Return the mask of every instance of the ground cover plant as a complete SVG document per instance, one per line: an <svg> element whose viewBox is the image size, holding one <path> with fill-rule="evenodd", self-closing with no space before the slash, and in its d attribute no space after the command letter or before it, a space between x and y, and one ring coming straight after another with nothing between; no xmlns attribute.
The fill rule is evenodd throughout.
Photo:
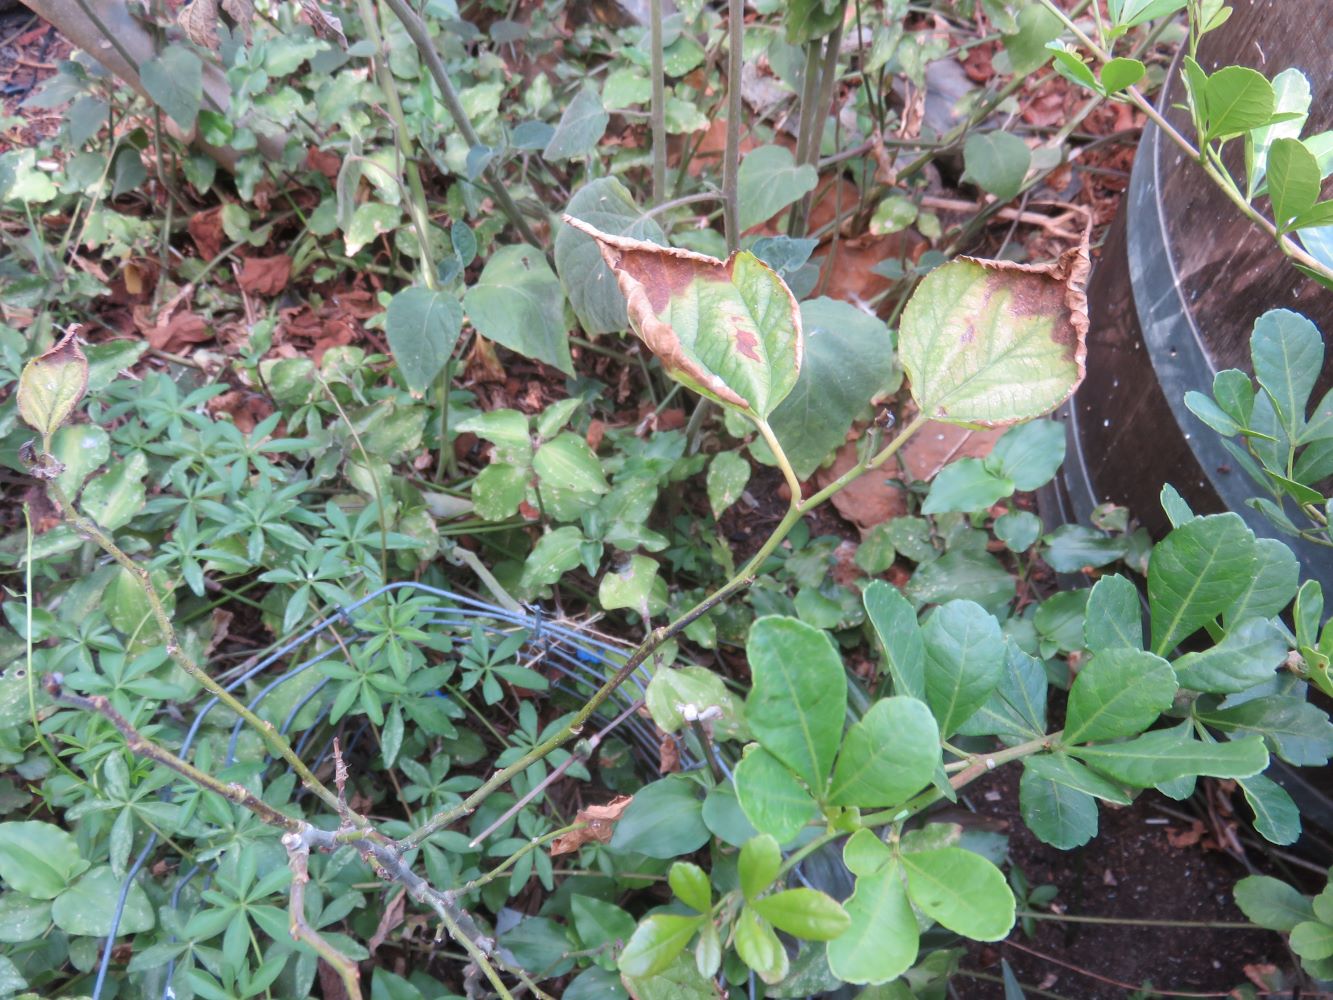
<svg viewBox="0 0 1333 1000"><path fill-rule="evenodd" d="M648 3L644 12L560 4L213 4L143 8L109 44L132 69L114 76L87 57L65 59L25 107L63 109L57 126L0 155L8 256L0 269L0 454L7 497L0 709L0 994L62 997L817 996L1055 995L983 948L1061 912L1009 862L1006 835L959 819L971 786L1002 768L1019 772L1016 814L1045 845L1072 851L1096 837L1101 813L1154 791L1184 801L1208 778L1228 782L1260 837L1286 847L1301 836L1300 810L1269 768L1326 764L1333 728L1307 689L1330 689L1322 593L1282 542L1257 537L1236 514L1197 515L1169 488L1162 498L1175 529L1154 544L1123 509L1101 507L1092 525L1045 526L1028 499L1058 473L1065 429L1049 417L1083 379L1091 237L1114 200L1103 190L1035 212L1072 177L1071 154L1099 144L1079 126L1143 108L1136 84L1161 80L1172 31L1191 49L1226 16L1213 3ZM1255 330L1256 388L1237 372L1191 402L1272 494L1264 509L1300 535L1325 535L1323 404L1308 412L1318 331L1292 314L1268 315ZM1244 204L1267 195L1283 247L1318 279L1322 136L1300 138L1300 110L1257 98L1248 118L1218 123L1230 76L1193 85L1200 156L1221 171L1217 142L1240 137L1254 152ZM1287 933L1300 963L1263 973L1265 990L1329 977L1326 899L1262 874L1236 886L1248 924ZM904 456L925 437L953 427L994 431L986 455L945 455L916 475ZM988 62L940 107L940 68L976 52ZM900 508L851 532L867 483ZM1057 119L1034 123L1041 94L1056 96ZM1285 495L1313 522L1307 532L1281 511ZM1091 587L1059 590L1052 574L1082 574ZM121 7L89 5L86 19L112 23ZM1107 58L1094 77L1072 46Z"/></svg>

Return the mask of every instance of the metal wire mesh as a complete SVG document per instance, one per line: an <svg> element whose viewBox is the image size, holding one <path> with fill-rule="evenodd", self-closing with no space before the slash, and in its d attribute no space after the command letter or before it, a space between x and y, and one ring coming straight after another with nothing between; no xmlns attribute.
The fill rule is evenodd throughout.
<svg viewBox="0 0 1333 1000"><path fill-rule="evenodd" d="M383 586L279 645L258 660L225 677L224 689L233 693L251 681L276 671L247 702L247 707L256 712L274 692L329 659L356 651L369 634L357 625L358 615L395 591L430 599L418 610L421 617L414 625L433 634L448 633L465 640L476 626L487 636L524 636L519 655L554 670L559 678L552 687L583 701L627 660L631 647L576 623L552 619L537 605L516 610L443 589L408 581ZM92 993L93 1000L102 997L115 942L132 885L159 841L155 831L134 859L121 886ZM610 720L645 696L652 669L645 663L604 704L598 714ZM660 733L633 712L621 723L645 763L655 763L660 749ZM293 748L303 759L317 733L328 737L311 768L316 770L332 751L332 737L322 725L330 710L324 705L314 723L306 728ZM332 679L323 677L295 701L277 728L286 736L303 709L322 693ZM220 703L214 696L203 703L189 726L177 752L184 757L190 753L208 716ZM350 635L338 634L338 642L294 664L283 667L286 658L340 626L350 629ZM173 910L179 909L182 891L205 867L196 864L178 876L169 900ZM234 764L244 720L237 719L231 730L222 767ZM689 769L703 765L686 742L677 741L682 768ZM166 966L162 997L171 1000L175 960ZM351 753L365 728L353 732L344 751ZM161 794L170 797L170 785Z"/></svg>

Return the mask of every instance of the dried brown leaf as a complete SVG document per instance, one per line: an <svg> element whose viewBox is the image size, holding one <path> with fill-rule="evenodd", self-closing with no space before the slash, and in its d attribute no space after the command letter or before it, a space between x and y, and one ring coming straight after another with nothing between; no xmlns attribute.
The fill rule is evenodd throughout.
<svg viewBox="0 0 1333 1000"><path fill-rule="evenodd" d="M237 281L242 290L250 294L265 296L274 296L281 293L287 286L291 273L292 259L284 253L274 256L245 258Z"/></svg>
<svg viewBox="0 0 1333 1000"><path fill-rule="evenodd" d="M589 806L576 812L575 822L586 824L552 841L549 855L554 856L574 852L588 842L608 843L613 835L615 823L631 801L631 796L620 796L605 804Z"/></svg>
<svg viewBox="0 0 1333 1000"><path fill-rule="evenodd" d="M189 4L181 8L177 16L178 23L189 39L201 47L216 51L220 46L217 30L219 18L217 0L192 0Z"/></svg>

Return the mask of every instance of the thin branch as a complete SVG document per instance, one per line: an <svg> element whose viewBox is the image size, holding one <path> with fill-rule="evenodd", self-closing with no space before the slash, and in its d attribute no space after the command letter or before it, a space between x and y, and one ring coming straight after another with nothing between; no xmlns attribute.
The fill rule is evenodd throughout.
<svg viewBox="0 0 1333 1000"><path fill-rule="evenodd" d="M735 252L740 243L738 192L739 151L742 108L741 86L744 27L744 0L728 0L728 67L727 72L728 102L725 151L723 165L723 193L724 229L728 252Z"/></svg>
<svg viewBox="0 0 1333 1000"><path fill-rule="evenodd" d="M666 195L667 171L667 148L665 118L665 83L662 0L650 0L649 13L650 33L651 69L652 193L654 205L661 205Z"/></svg>
<svg viewBox="0 0 1333 1000"><path fill-rule="evenodd" d="M299 833L292 832L282 836L283 846L287 849L292 881L289 896L290 933L293 939L307 943L340 977L349 1000L361 1000L359 969L355 962L340 952L307 923L305 916L305 885L309 882L308 863L310 849Z"/></svg>

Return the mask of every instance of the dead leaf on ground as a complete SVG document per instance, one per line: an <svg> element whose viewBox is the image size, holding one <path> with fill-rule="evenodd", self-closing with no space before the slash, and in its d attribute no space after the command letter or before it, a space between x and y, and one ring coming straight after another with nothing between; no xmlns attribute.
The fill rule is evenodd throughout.
<svg viewBox="0 0 1333 1000"><path fill-rule="evenodd" d="M608 843L613 835L615 823L631 801L631 796L620 796L603 805L592 805L578 811L575 818L576 823L584 823L581 827L552 840L550 855L555 856L574 852L589 842Z"/></svg>
<svg viewBox="0 0 1333 1000"><path fill-rule="evenodd" d="M1195 819L1188 830L1179 830L1174 827L1167 827L1166 834L1169 844L1175 848L1191 847L1199 844L1205 832L1205 824Z"/></svg>
<svg viewBox="0 0 1333 1000"><path fill-rule="evenodd" d="M896 474L894 469L882 468L876 471L859 477L830 499L840 515L864 532L876 525L907 513L906 500L901 490L885 481ZM814 479L815 485L822 489L848 471L857 461L857 443L848 441L837 453L833 465L816 471Z"/></svg>
<svg viewBox="0 0 1333 1000"><path fill-rule="evenodd" d="M150 318L148 306L140 306L133 309L134 324L145 337L152 348L169 353L179 353L189 345L211 340L214 335L212 328L204 318L189 310L159 314L156 323Z"/></svg>
<svg viewBox="0 0 1333 1000"><path fill-rule="evenodd" d="M900 458L908 474L915 480L929 480L945 465L959 458L985 458L1004 431L1000 429L973 429L932 421L923 426L902 449Z"/></svg>
<svg viewBox="0 0 1333 1000"><path fill-rule="evenodd" d="M221 223L222 205L211 209L193 214L188 224L188 231L195 244L201 259L210 260L218 256L226 243L226 236Z"/></svg>
<svg viewBox="0 0 1333 1000"><path fill-rule="evenodd" d="M250 294L272 297L279 294L286 288L291 275L292 260L286 253L267 257L245 257L238 279L238 283L242 290Z"/></svg>
<svg viewBox="0 0 1333 1000"><path fill-rule="evenodd" d="M208 401L206 408L210 415L216 417L223 414L229 416L235 427L248 435L261 422L273 413L274 407L266 397L258 393L240 390L233 390L222 394Z"/></svg>
<svg viewBox="0 0 1333 1000"><path fill-rule="evenodd" d="M306 158L306 166L322 174L330 181L335 181L341 169L342 159L336 152L311 146L307 149Z"/></svg>

